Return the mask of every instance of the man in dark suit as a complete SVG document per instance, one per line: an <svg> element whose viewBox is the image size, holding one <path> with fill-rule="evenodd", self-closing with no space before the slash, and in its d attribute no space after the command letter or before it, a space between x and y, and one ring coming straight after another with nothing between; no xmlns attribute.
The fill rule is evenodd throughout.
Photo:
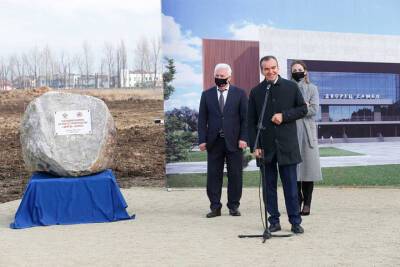
<svg viewBox="0 0 400 267"><path fill-rule="evenodd" d="M213 87L203 92L201 97L199 110L198 127L199 149L202 151L207 150L207 194L210 201L210 207L211 211L207 215L207 219L221 215L221 209L222 205L220 201L223 181L223 173L225 159L227 164L228 186L228 202L229 214L233 216L240 216L239 206L242 193L242 166L243 158L242 149L247 148L247 98L244 91L230 84L232 71L230 66L224 63L216 64L214 72L216 86Z"/></svg>
<svg viewBox="0 0 400 267"><path fill-rule="evenodd" d="M277 60L274 56L265 56L260 61L261 72L266 78L258 85L252 89L249 97L248 114L249 142L252 151L254 147L258 122L266 94L268 93L267 104L263 120L263 127L257 147L253 153L258 158L263 158L261 166L261 170L263 174L263 196L269 217L270 227L266 231L274 232L281 230L277 198L277 182L278 168L281 179L284 192L285 202L290 224L292 224L291 231L295 233L303 233L304 229L300 226L301 222L297 192L297 180L296 165L301 162L297 135L296 120L303 117L307 114L307 106L296 83L279 77L279 68Z"/></svg>

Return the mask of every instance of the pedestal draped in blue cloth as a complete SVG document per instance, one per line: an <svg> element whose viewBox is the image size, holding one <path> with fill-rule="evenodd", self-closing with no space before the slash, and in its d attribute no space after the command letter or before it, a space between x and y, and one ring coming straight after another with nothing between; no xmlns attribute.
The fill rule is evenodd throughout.
<svg viewBox="0 0 400 267"><path fill-rule="evenodd" d="M115 178L111 170L106 170L102 172L94 175L78 177L56 177L46 173L34 173L31 178L27 187L20 205L15 216L15 221L9 227L16 229L37 226L60 224L73 224L86 223L109 222L120 220L131 219L126 210L127 205L121 193Z"/></svg>

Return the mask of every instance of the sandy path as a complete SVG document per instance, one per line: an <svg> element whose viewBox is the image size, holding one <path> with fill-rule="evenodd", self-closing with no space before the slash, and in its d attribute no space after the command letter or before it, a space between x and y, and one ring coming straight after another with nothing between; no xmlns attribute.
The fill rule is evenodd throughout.
<svg viewBox="0 0 400 267"><path fill-rule="evenodd" d="M11 202L0 205L0 266L84 266L88 265L97 266L211 266L229 265L234 266L290 266L395 266L400 264L400 189L316 188L311 216L305 217L303 223L306 233L297 237L269 239L264 245L259 239L238 239L237 234L255 234L262 233L258 204L258 189L244 189L241 209L243 217L232 217L227 215L227 209L223 210L223 216L212 219L203 218L208 209L208 202L204 190L196 189L180 190L168 192L163 189L133 188L122 191L129 205L128 211L137 215L135 220L103 224L39 227L22 230L10 230L8 226L20 201ZM282 208L282 194L280 191L281 223L286 233L290 228L286 214Z"/></svg>

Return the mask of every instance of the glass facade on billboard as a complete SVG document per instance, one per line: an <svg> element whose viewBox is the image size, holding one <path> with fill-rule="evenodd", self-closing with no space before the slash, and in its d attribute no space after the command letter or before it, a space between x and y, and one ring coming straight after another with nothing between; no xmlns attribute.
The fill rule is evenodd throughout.
<svg viewBox="0 0 400 267"><path fill-rule="evenodd" d="M344 94L348 95L351 94L353 98L360 96L374 96L378 95L378 98L390 99L394 102L397 102L400 98L400 74L382 73L363 73L341 72L324 72L310 71L309 74L311 81L317 85L319 89L320 98L325 98L326 95Z"/></svg>
<svg viewBox="0 0 400 267"><path fill-rule="evenodd" d="M389 73L366 73L344 72L327 72L309 71L310 80L318 86L320 99L384 99L392 101L393 105L383 105L375 109L380 111L380 121L400 121L400 115L399 109L400 99L400 75ZM326 110L329 112L329 122L335 122L368 121L374 121L374 106L368 105L329 105ZM321 109L320 107L317 117L317 121L322 121Z"/></svg>
<svg viewBox="0 0 400 267"><path fill-rule="evenodd" d="M373 121L374 117L374 111L373 106L356 106L345 105L341 106L329 106L329 121L337 122L354 121Z"/></svg>
<svg viewBox="0 0 400 267"><path fill-rule="evenodd" d="M319 139L334 138L375 138L380 141L387 137L400 137L400 63L351 62L335 61L304 60L309 69L308 74L310 79L318 88L320 100L320 104L316 118L318 123L317 132ZM292 59L288 59L287 64L288 77L290 77Z"/></svg>

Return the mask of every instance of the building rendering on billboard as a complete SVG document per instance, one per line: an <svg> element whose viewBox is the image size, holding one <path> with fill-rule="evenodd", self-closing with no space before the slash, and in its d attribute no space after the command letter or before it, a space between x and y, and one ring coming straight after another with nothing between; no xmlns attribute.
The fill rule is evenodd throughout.
<svg viewBox="0 0 400 267"><path fill-rule="evenodd" d="M254 42L243 41L203 39L203 70L213 69L214 64L220 62L232 62L241 67L240 71L233 68L234 77L249 77L250 73L258 63L261 57L267 55L274 55L279 62L281 76L285 78L290 77L290 65L293 60L302 59L308 66L310 80L319 87L320 107L318 118L318 135L319 139L336 138L368 138L380 140L384 138L393 138L400 137L400 36L390 36L376 35L285 30L266 27L260 30L258 45L259 51L257 55L247 52L230 51L232 47L237 46L246 47L246 43L252 49L257 46ZM249 91L263 77L259 76L257 81L242 82L241 87ZM205 75L204 82L205 90L210 84ZM216 51L224 51L224 58L219 57Z"/></svg>

